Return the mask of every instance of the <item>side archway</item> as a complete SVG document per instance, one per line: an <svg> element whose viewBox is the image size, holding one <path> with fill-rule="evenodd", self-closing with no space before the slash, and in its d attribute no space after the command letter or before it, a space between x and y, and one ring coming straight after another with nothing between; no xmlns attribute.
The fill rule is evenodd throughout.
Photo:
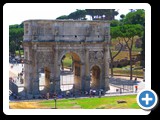
<svg viewBox="0 0 160 120"><path fill-rule="evenodd" d="M93 89L97 90L100 89L101 85L100 87L101 75L101 70L99 66L97 65L92 65L90 71L90 75L91 79L90 84L90 88Z"/></svg>

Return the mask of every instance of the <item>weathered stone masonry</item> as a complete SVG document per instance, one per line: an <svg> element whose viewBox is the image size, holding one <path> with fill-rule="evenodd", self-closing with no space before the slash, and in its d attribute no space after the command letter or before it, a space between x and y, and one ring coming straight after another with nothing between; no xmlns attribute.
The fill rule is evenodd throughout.
<svg viewBox="0 0 160 120"><path fill-rule="evenodd" d="M89 91L91 78L90 71L94 68L96 69L91 73L97 76L96 71L100 72L98 77L95 76L95 79L98 79L98 84L95 80L93 87L100 89L109 90L109 54L110 32L110 24L106 21L91 21L57 20L25 20L24 23L24 37L23 44L24 48L25 64L24 68L25 76L25 87L27 95L40 95L39 86L39 72L42 67L45 71L45 86L46 92L60 92L60 66L62 57L67 53L71 53L75 62L74 63L74 80L76 90Z"/></svg>

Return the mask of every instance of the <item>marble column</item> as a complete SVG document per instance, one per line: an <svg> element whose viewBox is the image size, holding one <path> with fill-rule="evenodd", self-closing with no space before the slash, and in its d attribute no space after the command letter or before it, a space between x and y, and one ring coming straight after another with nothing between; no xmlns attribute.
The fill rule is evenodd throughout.
<svg viewBox="0 0 160 120"><path fill-rule="evenodd" d="M54 68L54 64L52 64L54 63L50 64L51 73L50 74L50 93L54 93L54 72L55 74ZM52 57L54 57L53 55ZM53 61L52 60L52 62L53 62Z"/></svg>
<svg viewBox="0 0 160 120"><path fill-rule="evenodd" d="M87 48L85 51L85 91L89 91L90 89L90 79L91 81L90 75L89 62L89 51Z"/></svg>
<svg viewBox="0 0 160 120"><path fill-rule="evenodd" d="M85 91L85 64L83 63L81 63L80 72L81 70L81 80L80 78L81 82L81 90L84 91Z"/></svg>
<svg viewBox="0 0 160 120"><path fill-rule="evenodd" d="M56 45L54 49L54 72L55 70L53 85L54 83L54 92L57 92L55 93L60 92L60 63L58 61L58 45Z"/></svg>
<svg viewBox="0 0 160 120"><path fill-rule="evenodd" d="M25 65L24 66L24 73L25 77L24 75L25 81L24 82L25 90L26 94L32 94L32 84L33 76L32 75L33 71L32 73L33 68L32 70L32 65L29 61L33 60L32 59L32 53L31 46L27 46L26 48L25 46L24 53L26 54L24 54L26 61Z"/></svg>
<svg viewBox="0 0 160 120"><path fill-rule="evenodd" d="M110 90L109 83L109 60L110 56L109 51L109 45L106 45L104 49L104 56L105 70L105 89L106 91Z"/></svg>
<svg viewBox="0 0 160 120"><path fill-rule="evenodd" d="M74 82L75 90L77 91L81 90L82 82L81 83L82 80L82 76L81 78L82 72L81 74L82 70L81 72L82 68L81 67L80 61L76 61L74 64Z"/></svg>
<svg viewBox="0 0 160 120"><path fill-rule="evenodd" d="M34 54L33 57L34 55L33 60L35 62L32 62L32 66L34 66L32 70L33 70L33 93L34 95L38 95L40 93L39 90L39 72L38 61L38 57L37 59L38 55L36 54L38 54L36 50L35 49L37 48L34 48L33 53Z"/></svg>
<svg viewBox="0 0 160 120"><path fill-rule="evenodd" d="M102 64L101 67L100 80L100 89L105 89L105 71L104 64Z"/></svg>
<svg viewBox="0 0 160 120"><path fill-rule="evenodd" d="M27 94L32 94L32 73L30 73L31 68L30 70L31 66L32 65L27 64L26 63L24 67L25 67L24 73L25 75L24 79L25 79L24 83L25 91Z"/></svg>

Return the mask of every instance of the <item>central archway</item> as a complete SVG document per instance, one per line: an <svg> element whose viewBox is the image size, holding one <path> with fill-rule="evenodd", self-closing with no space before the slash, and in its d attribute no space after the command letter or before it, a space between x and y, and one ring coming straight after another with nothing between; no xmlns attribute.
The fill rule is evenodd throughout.
<svg viewBox="0 0 160 120"><path fill-rule="evenodd" d="M81 90L81 60L78 54L74 52L66 51L68 52L63 53L62 57L61 55L60 74L60 85L61 91L68 91L68 90L72 92L76 92Z"/></svg>

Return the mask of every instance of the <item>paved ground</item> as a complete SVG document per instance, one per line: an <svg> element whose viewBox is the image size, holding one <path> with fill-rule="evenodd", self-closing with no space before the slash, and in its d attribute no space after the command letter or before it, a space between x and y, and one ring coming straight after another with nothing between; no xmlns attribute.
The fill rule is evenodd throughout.
<svg viewBox="0 0 160 120"><path fill-rule="evenodd" d="M66 69L65 68L66 73L63 72L61 76L60 75L61 82L62 86L61 84L61 89L62 91L67 90L72 88L73 86L72 84L74 83L73 79L73 75L70 71L70 74L68 71L68 74ZM9 77L13 77L15 80L17 77L19 72L20 73L22 70L22 66L23 68L22 64L20 64L14 65L10 64L9 69ZM120 88L124 88L122 86L118 86L114 84L110 84L110 90L106 92L107 94L108 95L112 93L113 94L120 94ZM136 91L135 90L134 86L137 85L138 85L138 89L137 93L138 92L143 89L145 88L145 84L141 78L138 78L137 81L138 82L134 84L132 91ZM43 88L44 82L44 74L41 74L40 81L40 86L41 84L40 90L44 89ZM129 81L129 77L119 76L115 76L114 79L120 79L124 81ZM19 86L24 86L23 84L20 84L20 81L16 80L16 84ZM23 87L20 87L19 90L20 91L24 90L23 89ZM122 89L123 92L128 92L128 90L124 90ZM10 67L13 66L13 68ZM65 85L66 84L68 85Z"/></svg>

